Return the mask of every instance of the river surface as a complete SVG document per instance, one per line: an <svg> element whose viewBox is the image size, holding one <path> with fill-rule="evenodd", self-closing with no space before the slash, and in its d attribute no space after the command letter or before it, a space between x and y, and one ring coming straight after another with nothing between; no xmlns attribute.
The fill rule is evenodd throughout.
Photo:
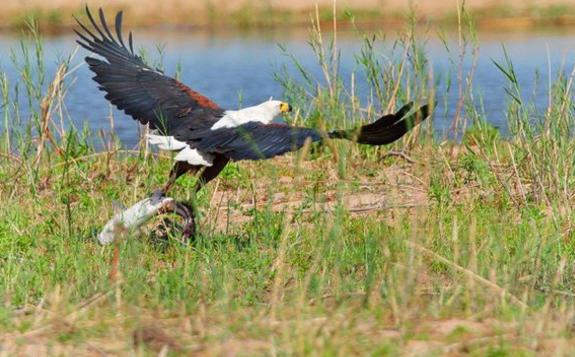
<svg viewBox="0 0 575 357"><path fill-rule="evenodd" d="M282 86L274 77L284 65L294 77L298 78L297 71L277 45L283 46L317 77L321 78L321 70L308 43L305 31L286 33L282 31L266 31L246 33L213 33L167 30L135 30L134 35L135 46L145 48L154 57L158 43L164 45L163 65L167 74L174 74L181 67L182 81L194 89L204 94L225 108L254 105L272 97L282 99ZM488 120L506 135L507 125L505 110L510 99L504 89L506 82L504 75L493 65L493 60L502 62L504 58L503 45L513 61L525 99L532 100L543 114L549 100L549 71L553 80L560 71L570 74L575 61L575 35L568 28L521 31L492 31L479 33L479 51L473 82L476 106L482 106ZM72 67L79 67L66 79L65 116L79 128L87 127L94 132L110 132L110 112L114 117L114 132L126 146L133 146L138 140L138 128L135 122L121 112L112 109L91 79L92 75L82 61L87 52L80 49L72 61ZM457 80L458 40L456 33L444 35L451 53L447 52L437 32L431 31L420 36L438 84L436 93L439 105L434 116L434 127L439 136L446 134L453 118L458 99L456 83L447 91L447 79L450 75L453 83ZM361 51L361 37L354 33L338 33L337 43L341 53L340 75L347 81L353 72L357 72L356 83L360 98L368 96L356 55ZM47 79L53 76L58 59L66 56L77 48L73 33L44 38ZM10 48L20 53L18 36L0 33L0 68L10 80L11 95L14 96L14 86L19 81L18 72L10 60ZM390 32L379 51L383 59L394 40L395 30ZM472 56L469 52L464 67L465 73L471 68ZM20 114L22 125L30 114L23 107ZM23 89L20 88L20 106L24 107ZM14 111L13 107L5 107L1 110Z"/></svg>

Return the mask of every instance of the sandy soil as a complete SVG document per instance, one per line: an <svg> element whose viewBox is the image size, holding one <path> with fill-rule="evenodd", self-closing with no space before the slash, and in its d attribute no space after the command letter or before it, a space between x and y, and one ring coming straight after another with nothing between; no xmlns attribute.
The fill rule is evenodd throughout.
<svg viewBox="0 0 575 357"><path fill-rule="evenodd" d="M216 231L225 231L229 222L244 223L254 219L250 211L255 207L267 207L275 212L284 212L288 214L299 212L305 217L318 212L326 212L333 211L338 203L337 191L335 187L328 187L315 204L309 207L305 205L306 200L305 193L314 183L300 178L285 175L278 178L279 187L299 187L287 192L275 191L270 198L267 191L271 183L260 180L256 182L255 190L238 188L234 189L222 187L216 182L211 198L211 204L207 211L205 220L199 224L206 224ZM400 160L395 164L386 168L373 177L354 178L356 185L355 189L348 191L341 201L352 216L364 215L393 214L397 211L417 209L428 205L428 189L427 184L413 174L413 164ZM330 179L325 182L338 182L336 169L332 167L326 167L325 172ZM313 170L313 162L302 163L304 170ZM290 160L283 158L276 159L288 167ZM254 196L254 192L261 193Z"/></svg>

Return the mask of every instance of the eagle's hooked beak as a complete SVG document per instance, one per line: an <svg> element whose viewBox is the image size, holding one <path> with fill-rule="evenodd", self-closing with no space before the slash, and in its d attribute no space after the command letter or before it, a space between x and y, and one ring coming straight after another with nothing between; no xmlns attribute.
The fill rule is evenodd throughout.
<svg viewBox="0 0 575 357"><path fill-rule="evenodd" d="M284 113L293 111L292 110L292 108L290 104L285 102L282 102L280 105L280 112Z"/></svg>

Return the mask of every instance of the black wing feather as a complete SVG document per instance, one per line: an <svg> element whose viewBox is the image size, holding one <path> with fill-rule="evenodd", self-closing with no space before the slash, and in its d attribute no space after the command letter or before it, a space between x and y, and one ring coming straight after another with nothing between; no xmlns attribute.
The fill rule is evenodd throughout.
<svg viewBox="0 0 575 357"><path fill-rule="evenodd" d="M122 34L122 26L121 28L123 16L123 11L119 11L116 16L115 19L115 29L119 42L122 47L126 48L126 47L123 41Z"/></svg>
<svg viewBox="0 0 575 357"><path fill-rule="evenodd" d="M103 10L99 9L99 25L86 6L86 13L93 30L76 19L83 32L75 31L79 37L78 43L84 48L104 58L104 60L91 57L85 57L89 67L96 75L93 79L99 84L99 88L107 93L105 97L117 107L143 124L147 124L154 129L159 129L165 134L172 135L179 130L185 130L210 127L222 116L224 111L215 103L176 80L145 64L142 58L134 53L132 33L129 33L128 48L124 43L122 35L122 23L123 15L120 11L115 18L115 36L109 28Z"/></svg>

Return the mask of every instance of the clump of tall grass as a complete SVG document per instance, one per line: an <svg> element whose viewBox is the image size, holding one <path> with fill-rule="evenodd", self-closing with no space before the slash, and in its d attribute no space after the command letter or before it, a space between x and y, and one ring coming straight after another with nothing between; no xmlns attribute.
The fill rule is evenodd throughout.
<svg viewBox="0 0 575 357"><path fill-rule="evenodd" d="M510 135L504 138L489 122L489 117L482 109L481 95L474 86L474 72L479 52L478 39L473 20L462 5L458 10L458 48L450 49L444 37L440 36L452 65L450 73L441 74L445 83L441 84L433 72L426 55L424 43L417 39L413 18L407 32L403 34L388 47L390 52L381 54L383 36L363 36L363 47L356 57L361 73L361 78L368 84L368 96L362 98L355 91L360 74L352 73L349 82L342 79L338 71L340 53L337 47L337 32L322 33L316 14L310 33L310 48L316 57L323 77L317 78L284 48L280 48L299 72L299 77L289 76L285 70L278 75L290 101L309 105L301 116L294 117L295 122L308 120L311 125L328 126L355 125L359 122L372 119L377 112L393 110L396 106L409 101L421 102L425 100L447 104L448 91L456 90L457 97L454 114L448 137L435 136L424 155L418 157L428 165L422 179L427 185L429 198L438 204L438 212L428 210L427 214L439 215L430 219L451 220L450 215L457 217L460 208L478 210L478 218L490 211L489 205L494 204L502 210L509 209L528 221L535 216L550 217L555 224L564 225L570 222L574 171L572 132L574 128L571 98L573 73L565 75L562 70L555 81L549 78L549 107L542 116L532 104L524 101L512 61L506 54L504 63L494 63L492 71L508 78L508 106L507 115ZM462 247L458 237L454 242L442 240L441 245L456 257L449 258L434 256L438 260L448 261L460 267L457 256ZM472 191L469 187L479 187L483 193L474 201L457 198L454 192ZM552 249L558 254L553 260L552 269L560 267L563 259L571 259L571 254L561 257L561 245ZM520 276L524 267L531 272L531 268L519 263L522 268L505 274L505 282L512 276ZM465 259L486 259L473 250ZM459 235L460 223L451 222L454 235ZM407 137L400 145L413 142L414 137ZM498 251L497 242L485 243ZM467 70L464 64L469 58L472 64ZM477 233L466 231L467 239L478 239L467 235ZM493 274L485 264L485 275ZM471 217L465 224L473 223L475 218ZM446 92L437 92L437 88L443 88ZM445 150L445 139L450 139ZM536 294L535 290L529 290L529 294ZM423 230L431 228L424 224ZM540 277L545 281L551 277ZM370 159L379 157L371 154Z"/></svg>
<svg viewBox="0 0 575 357"><path fill-rule="evenodd" d="M18 47L11 50L9 54L9 63L3 63L11 66L11 72L16 73L16 78L9 79L7 72L3 72L0 78L0 84L3 103L3 147L6 154L18 154L24 159L33 157L36 164L46 152L48 160L51 154L63 155L66 137L78 132L67 115L64 99L68 89L65 79L73 74L70 63L74 53L58 61L55 72L49 79L45 65L46 61L43 42L35 22L31 21L20 42ZM51 150L44 150L47 146L51 146Z"/></svg>
<svg viewBox="0 0 575 357"><path fill-rule="evenodd" d="M512 61L506 53L504 63L496 63L498 68L508 81L506 90L509 94L507 115L513 138L509 153L512 157L517 174L525 178L525 185L521 186L522 198L526 204L532 203L545 205L557 213L561 211L565 217L569 217L572 197L571 191L575 172L573 132L574 118L572 95L573 80L575 75L575 70L560 68L555 81L551 76L551 69L549 69L548 87L549 99L547 107L543 111L525 100Z"/></svg>

